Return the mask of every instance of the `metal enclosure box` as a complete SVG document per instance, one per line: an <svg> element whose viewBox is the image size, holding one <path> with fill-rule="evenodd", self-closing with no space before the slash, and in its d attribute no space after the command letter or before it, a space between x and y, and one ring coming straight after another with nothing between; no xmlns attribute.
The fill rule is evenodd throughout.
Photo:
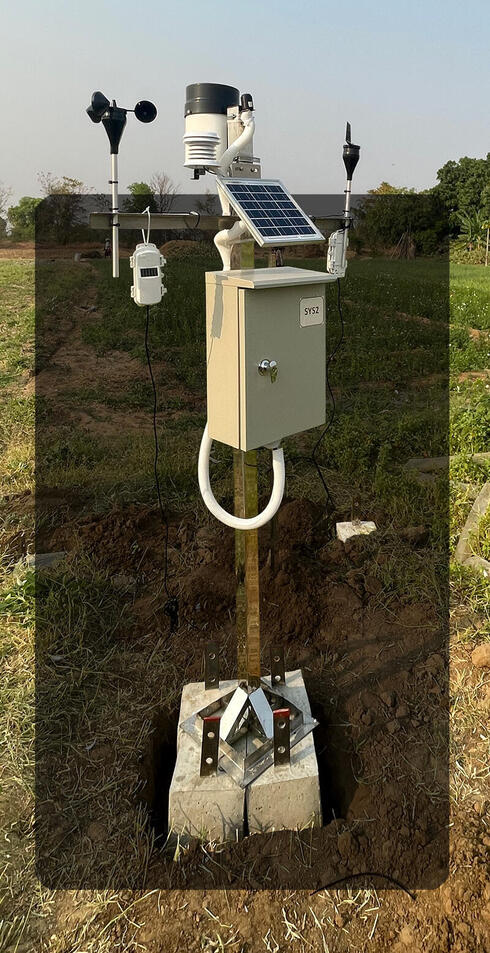
<svg viewBox="0 0 490 953"><path fill-rule="evenodd" d="M207 373L208 427L211 438L244 451L274 443L289 435L307 430L325 422L326 356L325 329L325 285L331 278L325 273L289 267L206 273ZM276 361L277 375L259 372L261 361Z"/></svg>

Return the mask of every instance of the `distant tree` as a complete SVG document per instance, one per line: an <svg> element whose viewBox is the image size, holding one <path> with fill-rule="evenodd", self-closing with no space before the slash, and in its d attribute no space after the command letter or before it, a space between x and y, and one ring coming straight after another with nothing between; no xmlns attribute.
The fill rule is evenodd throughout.
<svg viewBox="0 0 490 953"><path fill-rule="evenodd" d="M488 266L490 253L490 182L482 191L482 210L484 218L483 228L484 232L486 249L485 254L485 265Z"/></svg>
<svg viewBox="0 0 490 953"><path fill-rule="evenodd" d="M5 219L1 217L0 218L0 239L1 239L5 238L7 230L7 223Z"/></svg>
<svg viewBox="0 0 490 953"><path fill-rule="evenodd" d="M368 194L372 195L403 194L413 194L415 190L403 187L394 186L387 182L383 180L377 188L372 189L368 190Z"/></svg>
<svg viewBox="0 0 490 953"><path fill-rule="evenodd" d="M486 223L488 219L483 208L474 212L467 211L457 212L460 226L459 242L470 251L482 249L485 238Z"/></svg>
<svg viewBox="0 0 490 953"><path fill-rule="evenodd" d="M214 193L207 189L205 195L199 198L196 202L196 209L202 214L215 214L216 210L216 197Z"/></svg>
<svg viewBox="0 0 490 953"><path fill-rule="evenodd" d="M464 157L457 162L453 160L448 161L437 173L438 183L433 190L442 200L450 216L450 223L454 234L458 231L460 223L458 214L464 212L475 213L486 203L485 194L490 182L490 152L486 157L481 159Z"/></svg>
<svg viewBox="0 0 490 953"><path fill-rule="evenodd" d="M490 220L490 181L483 189L481 195L481 209L486 220Z"/></svg>
<svg viewBox="0 0 490 953"><path fill-rule="evenodd" d="M40 183L42 194L46 196L57 194L61 194L82 195L91 193L92 189L88 187L80 180L76 178L66 176L58 177L49 172L40 172L37 177Z"/></svg>
<svg viewBox="0 0 490 953"><path fill-rule="evenodd" d="M150 179L150 190L152 193L155 204L156 211L160 213L168 212L172 208L176 195L181 191L180 186L174 183L172 179L163 172L155 172Z"/></svg>
<svg viewBox="0 0 490 953"><path fill-rule="evenodd" d="M431 193L417 193L413 190L397 187L395 191L384 191L371 190L356 212L355 239L375 251L395 246L403 236L409 234L418 254L433 254L445 246L448 233L447 215L442 202L438 196Z"/></svg>
<svg viewBox="0 0 490 953"><path fill-rule="evenodd" d="M129 197L125 199L124 204L125 210L131 212L143 212L148 206L152 212L157 210L156 203L150 185L144 182L133 182L128 187Z"/></svg>
<svg viewBox="0 0 490 953"><path fill-rule="evenodd" d="M39 173L38 178L45 198L36 214L36 220L40 227L40 234L45 238L51 238L64 245L72 235L74 227L80 224L83 211L83 196L89 194L92 190L79 179L65 176L58 178L49 173Z"/></svg>
<svg viewBox="0 0 490 953"><path fill-rule="evenodd" d="M35 226L35 212L42 199L28 196L23 196L16 206L11 206L8 210L8 218L13 230L13 237L18 239L22 238L26 239L30 238L34 238Z"/></svg>
<svg viewBox="0 0 490 953"><path fill-rule="evenodd" d="M7 208L7 204L12 194L12 190L4 185L0 181L0 215L5 215Z"/></svg>

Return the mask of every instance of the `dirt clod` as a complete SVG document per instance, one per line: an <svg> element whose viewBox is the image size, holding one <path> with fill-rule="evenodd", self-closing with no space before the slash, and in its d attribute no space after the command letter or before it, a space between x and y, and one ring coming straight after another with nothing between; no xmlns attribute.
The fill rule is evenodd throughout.
<svg viewBox="0 0 490 953"><path fill-rule="evenodd" d="M405 540L415 546L422 546L428 541L429 533L425 526L421 525L419 526L410 526L401 531L400 536Z"/></svg>
<svg viewBox="0 0 490 953"><path fill-rule="evenodd" d="M486 668L490 667L490 642L480 644L474 649L471 656L471 659L474 666L480 668Z"/></svg>

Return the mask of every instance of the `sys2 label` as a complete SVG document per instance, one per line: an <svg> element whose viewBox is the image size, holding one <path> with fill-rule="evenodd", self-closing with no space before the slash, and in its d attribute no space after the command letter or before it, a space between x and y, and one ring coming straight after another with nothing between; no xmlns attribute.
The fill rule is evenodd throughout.
<svg viewBox="0 0 490 953"><path fill-rule="evenodd" d="M300 323L301 327L306 327L323 324L324 320L324 300L322 296L304 298L300 299Z"/></svg>

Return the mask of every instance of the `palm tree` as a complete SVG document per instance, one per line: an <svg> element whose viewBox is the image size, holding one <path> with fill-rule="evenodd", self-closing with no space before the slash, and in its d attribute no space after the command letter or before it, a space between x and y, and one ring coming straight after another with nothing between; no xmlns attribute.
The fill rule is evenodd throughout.
<svg viewBox="0 0 490 953"><path fill-rule="evenodd" d="M460 224L459 242L471 252L474 248L479 249L483 241L482 231L486 226L484 208L473 212L463 211L457 213Z"/></svg>

